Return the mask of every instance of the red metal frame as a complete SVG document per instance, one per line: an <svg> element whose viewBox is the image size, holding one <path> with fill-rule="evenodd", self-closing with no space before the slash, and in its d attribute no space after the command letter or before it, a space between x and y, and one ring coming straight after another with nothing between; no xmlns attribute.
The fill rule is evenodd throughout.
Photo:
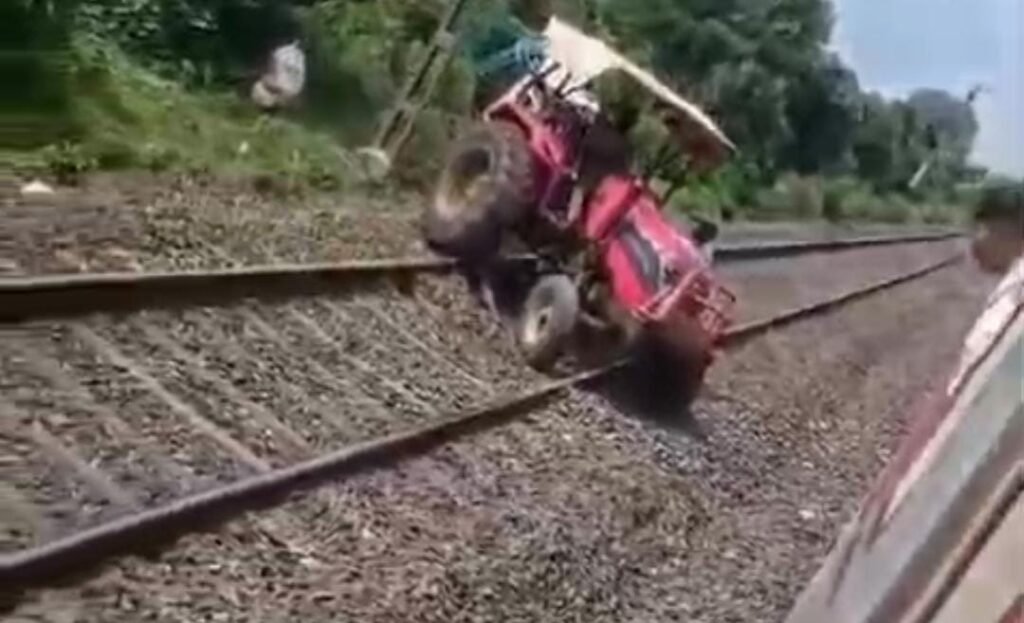
<svg viewBox="0 0 1024 623"><path fill-rule="evenodd" d="M718 284L700 250L693 240L681 234L663 215L654 193L634 177L613 176L603 181L587 206L583 224L584 235L600 246L616 298L635 316L647 323L670 323L672 316L680 311L689 317L695 318L712 343L717 342L729 325L735 298L732 292ZM619 232L625 222L634 228L656 253L662 271L672 271L677 277L676 283L654 288L638 270Z"/></svg>
<svg viewBox="0 0 1024 623"><path fill-rule="evenodd" d="M521 97L522 91L514 89L487 108L484 112L484 118L490 121L499 121L513 124L522 130L531 150L540 166L535 167L537 188L543 189L539 195L539 209L545 217L553 217L548 211L552 206L553 200L558 194L559 189L574 182L578 154L566 137L554 131L549 121L536 114Z"/></svg>

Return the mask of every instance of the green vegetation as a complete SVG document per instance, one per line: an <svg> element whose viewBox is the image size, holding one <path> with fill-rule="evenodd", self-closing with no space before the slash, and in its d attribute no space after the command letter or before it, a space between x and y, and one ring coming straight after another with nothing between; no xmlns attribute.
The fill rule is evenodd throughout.
<svg viewBox="0 0 1024 623"><path fill-rule="evenodd" d="M970 169L965 162L978 129L970 104L942 91L921 90L902 102L863 92L854 73L826 48L833 26L832 4L826 0L785 0L773 3L738 0L605 0L594 3L598 8L592 26L710 111L742 150L737 160L711 178L694 182L673 201L682 208L741 218L772 219L799 218L924 222L956 222L962 217L956 183L981 178L985 172ZM910 183L927 161L927 174L915 188Z"/></svg>
<svg viewBox="0 0 1024 623"><path fill-rule="evenodd" d="M33 54L15 55L12 64L29 78L26 89L11 89L18 96L7 105L0 157L20 168L47 168L63 180L93 169L128 169L205 171L252 176L272 174L279 188L299 188L309 185L330 189L343 183L354 161L331 135L286 118L262 115L236 92L226 74L213 78L211 61L196 64L187 57L172 65L170 52L155 44L147 49L141 36L155 31L144 9L158 3L128 2L115 3L82 3L74 13L67 4L23 3L20 14L8 7L31 37L23 44ZM132 4L140 7L140 14L122 13ZM128 52L140 48L154 52L151 56Z"/></svg>
<svg viewBox="0 0 1024 623"><path fill-rule="evenodd" d="M448 0L8 0L0 12L0 68L18 85L0 106L0 157L27 168L44 166L65 177L96 168L131 168L205 170L281 177L290 186L336 186L351 178L354 162L347 150L367 144L428 44ZM825 48L834 20L829 0L555 0L560 15L609 41L707 108L742 149L738 158L706 179L687 179L670 201L681 210L727 219L803 219L947 222L958 220L963 188L985 175L965 164L978 127L969 103L941 91L923 90L900 102L862 91L855 74ZM445 146L470 111L473 77L465 59L458 58L448 67L396 165L396 180L421 189L432 181ZM299 39L307 53L307 86L299 102L274 116L257 112L246 96L273 46ZM470 0L463 27L471 27L494 12L501 0ZM636 140L642 151L649 143L650 119L641 119ZM910 182L925 167L927 172L916 186Z"/></svg>
<svg viewBox="0 0 1024 623"><path fill-rule="evenodd" d="M348 165L343 153L328 137L276 118L260 116L232 94L190 93L182 85L138 68L114 47L77 44L72 72L65 79L75 95L66 113L66 136L20 158L23 165L34 162L44 164L60 177L69 178L86 170L140 168L155 171L174 169L201 171L213 169L226 173L251 174L273 171L287 184L336 185L342 181L338 173Z"/></svg>

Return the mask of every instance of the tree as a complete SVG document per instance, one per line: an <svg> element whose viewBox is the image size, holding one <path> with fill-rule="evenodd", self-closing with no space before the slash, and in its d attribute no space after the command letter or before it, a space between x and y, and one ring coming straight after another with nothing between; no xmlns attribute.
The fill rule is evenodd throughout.
<svg viewBox="0 0 1024 623"><path fill-rule="evenodd" d="M976 116L972 107L966 100L960 99L945 91L934 89L919 89L911 94L906 102L923 123L928 125L933 133L938 147L947 151L953 156L954 160L962 163L970 153L979 128Z"/></svg>
<svg viewBox="0 0 1024 623"><path fill-rule="evenodd" d="M843 65L837 55L830 55L814 66L802 72L793 82L786 112L793 132L793 138L786 153L786 161L797 171L804 174L821 172L841 167L850 151L852 139L856 130L858 106L860 99L860 87L855 73Z"/></svg>
<svg viewBox="0 0 1024 623"><path fill-rule="evenodd" d="M8 0L0 4L0 73L4 78L4 94L0 101L0 149L30 149L72 138L79 132L73 118L73 94L69 88L68 63L74 3L51 0Z"/></svg>

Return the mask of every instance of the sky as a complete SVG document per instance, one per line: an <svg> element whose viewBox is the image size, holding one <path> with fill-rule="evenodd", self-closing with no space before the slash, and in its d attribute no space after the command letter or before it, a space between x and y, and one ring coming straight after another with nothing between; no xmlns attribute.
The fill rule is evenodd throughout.
<svg viewBox="0 0 1024 623"><path fill-rule="evenodd" d="M974 84L983 83L993 90L979 97L976 107L981 127L972 159L995 171L1019 176L1024 175L1024 0L834 0L838 19L832 45L858 74L863 88L878 91L888 96L902 96L919 87L943 88L963 97Z"/></svg>

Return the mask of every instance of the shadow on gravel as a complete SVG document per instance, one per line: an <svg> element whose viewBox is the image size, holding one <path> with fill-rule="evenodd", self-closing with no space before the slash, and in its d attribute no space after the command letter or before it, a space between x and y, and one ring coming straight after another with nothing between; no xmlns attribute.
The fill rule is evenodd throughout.
<svg viewBox="0 0 1024 623"><path fill-rule="evenodd" d="M688 374L684 363L676 356L654 343L644 345L632 354L628 364L605 379L590 384L582 389L603 398L624 415L648 422L675 433L680 433L701 440L706 438L705 432L693 414L692 408L700 388L700 381Z"/></svg>

